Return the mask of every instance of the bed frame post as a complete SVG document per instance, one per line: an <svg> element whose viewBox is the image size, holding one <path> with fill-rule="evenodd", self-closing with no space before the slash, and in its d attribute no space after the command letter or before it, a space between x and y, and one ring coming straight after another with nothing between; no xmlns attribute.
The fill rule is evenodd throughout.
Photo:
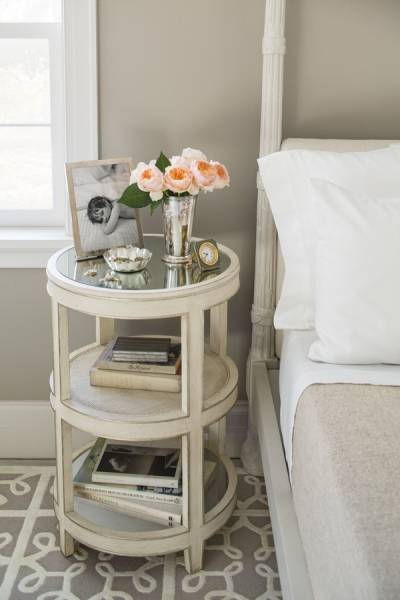
<svg viewBox="0 0 400 600"><path fill-rule="evenodd" d="M269 204L259 174L257 178L258 197L257 206L257 217L255 275L254 301L252 311L252 320L253 326L250 359L266 361L275 358L275 345L274 341L273 316L275 305L276 257L276 232ZM262 43L263 61L262 107L260 141L260 157L280 150L282 138L283 71L284 67L285 43L284 33L285 23L285 0L266 0L266 7L264 37Z"/></svg>
<svg viewBox="0 0 400 600"><path fill-rule="evenodd" d="M276 232L268 200L258 172L257 179L258 196L257 203L257 220L254 299L251 316L252 322L252 343L247 365L247 391L251 413L252 393L252 375L254 363L262 361L272 368L278 366L275 354L275 339L273 323L275 304L277 242ZM280 149L282 138L282 114L284 57L286 50L284 37L286 0L266 0L264 37L262 42L263 62L262 87L262 105L260 143L260 157ZM250 416L248 437L242 449L242 459L247 470L255 474L262 474L257 442Z"/></svg>

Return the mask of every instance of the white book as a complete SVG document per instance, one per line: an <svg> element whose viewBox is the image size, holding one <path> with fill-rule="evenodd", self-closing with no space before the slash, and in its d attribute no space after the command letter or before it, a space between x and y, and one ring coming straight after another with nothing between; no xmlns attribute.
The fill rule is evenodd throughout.
<svg viewBox="0 0 400 600"><path fill-rule="evenodd" d="M80 490L77 494L79 497L89 502L97 503L108 509L128 515L156 522L171 527L180 525L182 521L182 505L171 505L167 507L160 503L140 501L140 503L132 500L119 497L111 496L95 495L92 493L86 493L85 490Z"/></svg>
<svg viewBox="0 0 400 600"><path fill-rule="evenodd" d="M153 391L159 391L177 393L181 391L181 376L177 375L150 373L135 372L112 370L96 368L94 365L90 370L90 384L93 386L107 387L123 389L139 389Z"/></svg>
<svg viewBox="0 0 400 600"><path fill-rule="evenodd" d="M148 488L137 486L125 486L119 485L91 483L91 475L90 460L87 467L85 467L86 460L80 470L74 479L74 491L76 495L95 500L99 497L111 496L117 498L133 501L139 503L143 501L159 503L161 505L166 505L164 510L168 510L167 506L172 504L181 506L183 498L182 495L182 487L174 489L170 488ZM211 481L212 476L216 468L216 463L212 461L204 460L204 483L206 488Z"/></svg>

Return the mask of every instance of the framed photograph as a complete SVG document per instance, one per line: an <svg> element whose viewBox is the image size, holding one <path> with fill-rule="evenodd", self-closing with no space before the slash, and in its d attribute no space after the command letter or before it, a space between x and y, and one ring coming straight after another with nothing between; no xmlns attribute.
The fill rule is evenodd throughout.
<svg viewBox="0 0 400 600"><path fill-rule="evenodd" d="M118 202L124 190L129 186L132 167L132 160L128 158L113 159L66 163L66 172L72 220L74 242L77 259L99 256L106 250L112 247L130 245L143 246L143 237L138 210L129 207Z"/></svg>

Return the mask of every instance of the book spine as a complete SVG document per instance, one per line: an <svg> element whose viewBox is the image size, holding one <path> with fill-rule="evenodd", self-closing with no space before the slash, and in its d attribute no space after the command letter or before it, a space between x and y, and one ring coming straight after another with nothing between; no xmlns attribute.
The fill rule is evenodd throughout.
<svg viewBox="0 0 400 600"><path fill-rule="evenodd" d="M168 353L162 352L151 353L149 352L140 352L118 351L113 351L112 356L112 360L122 360L126 359L134 361L136 360L142 362L142 361L151 362L151 361L158 362L168 362Z"/></svg>
<svg viewBox="0 0 400 600"><path fill-rule="evenodd" d="M107 483L117 485L136 485L150 487L162 487L179 488L179 479L171 479L167 477L160 479L158 477L154 477L150 475L122 475L99 473L94 470L92 474L92 481L95 483Z"/></svg>
<svg viewBox="0 0 400 600"><path fill-rule="evenodd" d="M163 494L132 489L126 490L119 490L110 488L102 485L98 485L87 483L74 483L74 490L78 493L83 492L97 496L112 496L129 499L128 498L146 501L149 502L157 502L172 505L182 505L182 496L175 496L167 494Z"/></svg>
<svg viewBox="0 0 400 600"><path fill-rule="evenodd" d="M169 375L146 375L145 373L104 370L93 368L90 371L90 384L94 386L107 387L111 387L123 389L138 389L154 391L175 392L181 391L181 381L180 377L172 377Z"/></svg>
<svg viewBox="0 0 400 600"><path fill-rule="evenodd" d="M103 370L118 371L125 371L130 373L157 374L177 375L178 365L164 365L161 363L145 363L125 362L101 360L96 364L96 368Z"/></svg>
<svg viewBox="0 0 400 600"><path fill-rule="evenodd" d="M142 518L145 520L149 520L172 527L181 524L182 519L181 515L173 514L138 504L133 504L132 502L111 496L103 497L103 496L85 492L81 490L77 495L82 498L107 506L118 512L132 516Z"/></svg>

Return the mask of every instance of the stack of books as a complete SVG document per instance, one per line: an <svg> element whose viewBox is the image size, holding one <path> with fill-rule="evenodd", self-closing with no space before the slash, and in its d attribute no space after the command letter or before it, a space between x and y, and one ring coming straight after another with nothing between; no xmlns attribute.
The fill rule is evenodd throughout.
<svg viewBox="0 0 400 600"><path fill-rule="evenodd" d="M122 443L102 438L98 438L74 478L74 494L87 501L98 503L104 507L121 513L173 527L182 524L182 469L180 444L178 440L168 447L142 446L129 443ZM205 487L209 484L216 467L216 462L207 460L204 464L204 477Z"/></svg>
<svg viewBox="0 0 400 600"><path fill-rule="evenodd" d="M111 340L96 361L90 371L90 384L96 386L150 390L154 391L181 392L181 377L180 373L181 361L181 343L172 343L170 338L161 337L157 338L143 337L125 337L119 336Z"/></svg>
<svg viewBox="0 0 400 600"><path fill-rule="evenodd" d="M171 341L169 338L135 337L120 337L116 339L112 349L112 361L123 362L167 364Z"/></svg>

